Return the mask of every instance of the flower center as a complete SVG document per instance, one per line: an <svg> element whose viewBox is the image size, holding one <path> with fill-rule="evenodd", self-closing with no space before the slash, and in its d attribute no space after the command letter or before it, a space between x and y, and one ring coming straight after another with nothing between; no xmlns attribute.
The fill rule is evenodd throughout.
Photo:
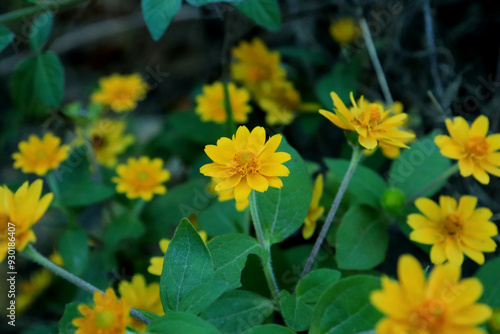
<svg viewBox="0 0 500 334"><path fill-rule="evenodd" d="M98 313L96 317L95 318L95 326L101 329L107 329L113 326L113 325L115 321L115 316L112 311L107 310L101 311L103 312Z"/></svg>
<svg viewBox="0 0 500 334"><path fill-rule="evenodd" d="M433 333L441 327L444 322L444 318L446 310L444 302L438 299L431 299L420 306L412 312L410 314L408 321L411 329L410 333Z"/></svg>
<svg viewBox="0 0 500 334"><path fill-rule="evenodd" d="M139 172L138 175L138 179L143 181L149 178L149 175L145 172Z"/></svg>
<svg viewBox="0 0 500 334"><path fill-rule="evenodd" d="M477 136L475 137L470 137L466 145L467 149L467 150L475 155L484 155L487 151L489 146L485 138L483 137Z"/></svg>
<svg viewBox="0 0 500 334"><path fill-rule="evenodd" d="M369 113L370 111L370 123L377 123L380 121L381 117L381 111L379 106L375 106L373 104L370 108Z"/></svg>
<svg viewBox="0 0 500 334"><path fill-rule="evenodd" d="M257 67L251 67L247 72L248 77L255 83L268 78L268 72L265 68Z"/></svg>
<svg viewBox="0 0 500 334"><path fill-rule="evenodd" d="M446 217L446 218L444 222L444 226L449 235L454 235L462 231L463 225L462 220L460 216L456 214L451 214Z"/></svg>
<svg viewBox="0 0 500 334"><path fill-rule="evenodd" d="M103 135L93 134L90 139L92 144L93 148L100 148L104 146L105 144Z"/></svg>
<svg viewBox="0 0 500 334"><path fill-rule="evenodd" d="M46 152L42 150L38 150L36 154L37 158L40 159L45 159L47 156Z"/></svg>
<svg viewBox="0 0 500 334"><path fill-rule="evenodd" d="M243 176L247 174L252 172L256 172L258 168L258 163L257 163L255 154L249 151L241 151L236 154L233 161L233 167L237 172Z"/></svg>

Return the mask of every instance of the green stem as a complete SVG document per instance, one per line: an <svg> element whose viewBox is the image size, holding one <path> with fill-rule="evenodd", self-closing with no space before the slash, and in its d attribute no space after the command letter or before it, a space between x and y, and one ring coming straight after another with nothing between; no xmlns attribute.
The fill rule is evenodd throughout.
<svg viewBox="0 0 500 334"><path fill-rule="evenodd" d="M146 204L146 201L141 198L139 199L138 199L134 207L132 212L134 217L138 219L143 210Z"/></svg>
<svg viewBox="0 0 500 334"><path fill-rule="evenodd" d="M360 25L365 43L367 48L378 79L380 85L383 92L386 104L392 108L393 104L393 99L391 94L389 88L385 75L378 57L376 49L372 39L368 25L365 18L361 16L360 21Z"/></svg>
<svg viewBox="0 0 500 334"><path fill-rule="evenodd" d="M265 238L263 231L261 222L257 210L255 190L253 189L249 199L250 205L250 209L252 220L256 233L257 238L259 242L262 246L267 251L268 255L268 259L267 263L263 264L264 272L266 279L267 283L275 301L277 305L279 305L280 295L280 291L272 266L272 260L271 253L270 244Z"/></svg>
<svg viewBox="0 0 500 334"><path fill-rule="evenodd" d="M60 191L57 180L56 179L54 171L50 171L46 176L46 180L49 187L51 191L54 195L54 201L57 206L60 206Z"/></svg>
<svg viewBox="0 0 500 334"><path fill-rule="evenodd" d="M57 265L49 260L41 254L34 248L32 244L29 244L22 253L22 255L35 262L52 272L82 289L93 294L98 291L104 294L104 292L89 283L74 275L69 272L63 268ZM134 309L130 309L130 315L131 315L138 320L146 324L148 324L152 321Z"/></svg>
<svg viewBox="0 0 500 334"><path fill-rule="evenodd" d="M0 24L12 23L23 19L31 17L44 12L56 12L67 7L90 1L91 0L62 0L58 1L53 1L53 3L46 3L42 5L38 5L20 9L9 12L0 16Z"/></svg>
<svg viewBox="0 0 500 334"><path fill-rule="evenodd" d="M324 240L337 211L343 197L347 189L349 183L355 171L362 154L363 150L358 144L358 146L354 146L350 163L336 195L330 210L323 226L311 252L307 260L306 264L302 273L300 277L303 277L310 271L312 266Z"/></svg>
<svg viewBox="0 0 500 334"><path fill-rule="evenodd" d="M224 103L227 119L227 127L230 138L236 131L236 124L235 122L231 104L230 97L229 89L228 84L229 86L229 80L225 79L223 84L224 94Z"/></svg>
<svg viewBox="0 0 500 334"><path fill-rule="evenodd" d="M405 205L412 203L418 198L425 195L429 191L440 183L444 181L454 174L459 170L459 168L458 164L456 164L452 166L442 174L434 179L420 190L413 196L405 201Z"/></svg>

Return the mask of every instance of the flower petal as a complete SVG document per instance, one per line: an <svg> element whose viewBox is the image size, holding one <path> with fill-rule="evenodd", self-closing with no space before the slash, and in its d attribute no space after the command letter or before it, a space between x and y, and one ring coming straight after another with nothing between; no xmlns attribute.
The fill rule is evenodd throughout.
<svg viewBox="0 0 500 334"><path fill-rule="evenodd" d="M441 221L443 218L441 208L433 201L427 198L418 198L415 202L416 207L426 216L432 221L437 222Z"/></svg>
<svg viewBox="0 0 500 334"><path fill-rule="evenodd" d="M483 115L480 115L480 116L476 118L476 120L472 123L469 134L469 137L486 137L489 127L489 121L487 117Z"/></svg>
<svg viewBox="0 0 500 334"><path fill-rule="evenodd" d="M473 196L471 196L465 195L460 198L458 206L458 212L463 220L466 220L470 218L474 211L476 207L477 203L477 198Z"/></svg>
<svg viewBox="0 0 500 334"><path fill-rule="evenodd" d="M268 180L265 177L258 173L252 173L247 175L247 181L249 186L253 189L260 192L263 192L267 190L269 186Z"/></svg>
<svg viewBox="0 0 500 334"><path fill-rule="evenodd" d="M243 180L242 180L234 187L234 191L235 199L238 202L242 202L248 199L248 197L250 194L252 190L250 186L248 184L244 178Z"/></svg>

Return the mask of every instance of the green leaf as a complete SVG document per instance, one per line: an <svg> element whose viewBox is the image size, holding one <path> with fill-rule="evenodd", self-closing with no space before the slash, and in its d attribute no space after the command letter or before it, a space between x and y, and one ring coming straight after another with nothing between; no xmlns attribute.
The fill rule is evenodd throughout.
<svg viewBox="0 0 500 334"><path fill-rule="evenodd" d="M350 204L366 204L375 207L380 207L380 200L388 185L380 175L369 168L362 165L358 165L350 182L347 189L347 196L349 196ZM323 160L336 179L341 181L344 177L349 165L349 161L341 159L332 159L328 158Z"/></svg>
<svg viewBox="0 0 500 334"><path fill-rule="evenodd" d="M227 282L230 289L235 289L241 286L240 277L241 279L241 273L250 254L254 254L258 256L266 263L268 254L256 240L250 236L239 234L227 234L215 238L210 241L207 246L212 257L216 280L222 280Z"/></svg>
<svg viewBox="0 0 500 334"><path fill-rule="evenodd" d="M240 333L263 322L265 318L272 314L274 307L271 301L261 296L254 293L242 290L237 290L226 292L207 309L201 314L201 318L216 326L222 333L233 334Z"/></svg>
<svg viewBox="0 0 500 334"><path fill-rule="evenodd" d="M36 52L40 52L43 45L47 40L49 36L52 29L53 23L53 15L50 11L41 14L35 18L31 26L29 41L31 46Z"/></svg>
<svg viewBox="0 0 500 334"><path fill-rule="evenodd" d="M426 197L430 197L438 192L447 181L443 179L425 193L420 193L428 185L436 179L441 176L450 168L451 160L441 155L439 148L435 145L434 140L436 133L431 133L411 145L409 149L403 150L398 159L394 161L390 169L389 176L389 183L394 187L401 189L405 194L407 198L412 198L416 196Z"/></svg>
<svg viewBox="0 0 500 334"><path fill-rule="evenodd" d="M179 306L179 310L195 314L196 315L203 311L226 291L229 285L224 281L209 281L199 285L189 292L181 301Z"/></svg>
<svg viewBox="0 0 500 334"><path fill-rule="evenodd" d="M263 325L254 327L249 329L244 332L244 334L296 334L294 331L288 328L281 326L273 324L269 324L267 325Z"/></svg>
<svg viewBox="0 0 500 334"><path fill-rule="evenodd" d="M324 291L332 284L336 282L340 279L341 275L339 271L330 269L322 268L324 269L317 269L312 271L302 278L298 283L296 289L296 296L305 302L310 303L316 303L319 298Z"/></svg>
<svg viewBox="0 0 500 334"><path fill-rule="evenodd" d="M111 197L115 194L115 190L112 188L103 184L80 180L77 184L75 188L71 189L67 188L61 192L61 204L65 206L70 207L86 206L91 204L100 202L106 199ZM78 189L77 191L74 189Z"/></svg>
<svg viewBox="0 0 500 334"><path fill-rule="evenodd" d="M283 136L282 142L276 152L288 152L291 156L291 160L284 164L290 171L289 177L282 177L283 185L282 189L270 188L264 193L253 191L250 196L251 205L251 211L255 205L255 212L251 212L254 220L254 224L261 224L265 239L270 244L277 243L285 239L291 235L301 227L308 213L310 203L312 196L312 185L306 165L296 150L289 145Z"/></svg>
<svg viewBox="0 0 500 334"><path fill-rule="evenodd" d="M359 57L348 63L339 62L334 65L331 72L320 79L316 84L315 91L317 97L324 107L328 110L333 110L333 102L330 96L331 91L336 93L344 103L348 106L351 104L350 99L350 94L352 91L355 97L356 93L359 80L358 80L361 69L361 60Z"/></svg>
<svg viewBox="0 0 500 334"><path fill-rule="evenodd" d="M500 257L496 257L488 261L483 265L479 269L475 276L480 279L480 280L483 285L484 291L480 300L480 302L485 303L494 308L500 308L500 282L499 278L500 268Z"/></svg>
<svg viewBox="0 0 500 334"><path fill-rule="evenodd" d="M2 25L0 25L0 52L4 50L12 41L13 40L15 35L6 27Z"/></svg>
<svg viewBox="0 0 500 334"><path fill-rule="evenodd" d="M283 290L280 296L280 305L281 311L287 325L297 331L304 331L309 328L312 315L313 311L313 306L304 302L304 301L299 298L294 296L287 291Z"/></svg>
<svg viewBox="0 0 500 334"><path fill-rule="evenodd" d="M86 232L81 227L76 229L71 229L64 232L60 238L58 244L58 249L63 259L65 267L72 273L78 275L84 270L87 262L88 254L88 244Z"/></svg>
<svg viewBox="0 0 500 334"><path fill-rule="evenodd" d="M166 127L170 130L177 132L182 135L182 137L190 140L196 143L205 144L214 143L221 137L225 136L227 130L224 124L220 124L213 122L205 122L201 120L200 116L196 114L194 110L190 110L186 111L182 111L171 113L166 122ZM190 124L190 126L186 128L185 124Z"/></svg>
<svg viewBox="0 0 500 334"><path fill-rule="evenodd" d="M160 296L164 310L179 310L181 300L192 290L203 283L212 280L214 273L210 254L205 244L194 227L191 224L188 219L183 219L170 243L164 258L163 270L160 280Z"/></svg>
<svg viewBox="0 0 500 334"><path fill-rule="evenodd" d="M380 281L377 277L365 275L358 275L343 279L334 284L322 295L315 308L312 319L311 324L310 334L334 334L357 333L370 330L374 328L381 315L371 304L369 300L369 296L372 291L380 288Z"/></svg>
<svg viewBox="0 0 500 334"><path fill-rule="evenodd" d="M73 334L77 328L77 327L72 324L72 320L75 318L82 317L82 316L78 310L78 307L79 303L75 302L67 304L66 304L63 315L59 322L58 327L59 333L62 334Z"/></svg>
<svg viewBox="0 0 500 334"><path fill-rule="evenodd" d="M197 219L200 229L206 231L209 237L231 233L239 233L248 234L249 228L249 211L247 210L240 212L235 208L235 201L233 200L221 202L219 201L214 201L207 209L203 210L198 214Z"/></svg>
<svg viewBox="0 0 500 334"><path fill-rule="evenodd" d="M383 261L388 247L388 223L380 213L374 209L366 206L355 206L350 208L343 218L337 232L336 243L337 250L336 256L338 267L342 269L365 270L371 269L375 267Z"/></svg>
<svg viewBox="0 0 500 334"><path fill-rule="evenodd" d="M246 0L240 3L234 5L238 10L251 19L257 24L270 30L276 30L280 29L281 25L281 16L280 11L279 4L277 0Z"/></svg>
<svg viewBox="0 0 500 334"><path fill-rule="evenodd" d="M147 27L152 37L156 41L158 41L166 30L172 19L178 12L182 4L182 0L142 0L141 4L143 16Z"/></svg>
<svg viewBox="0 0 500 334"><path fill-rule="evenodd" d="M24 59L14 70L10 82L11 95L16 108L22 111L29 112L33 110L41 110L40 103L44 106L55 108L59 107L63 99L64 87L64 70L57 56L53 52L48 52Z"/></svg>
<svg viewBox="0 0 500 334"><path fill-rule="evenodd" d="M220 334L222 333L205 321L192 314L184 312L168 312L163 316L152 321L145 330L145 334Z"/></svg>
<svg viewBox="0 0 500 334"><path fill-rule="evenodd" d="M144 234L145 229L143 223L138 219L132 215L127 213L116 218L112 220L110 224L107 228L104 235L104 240L106 240L105 246L110 250L114 249L118 243L124 239L131 238L138 238Z"/></svg>

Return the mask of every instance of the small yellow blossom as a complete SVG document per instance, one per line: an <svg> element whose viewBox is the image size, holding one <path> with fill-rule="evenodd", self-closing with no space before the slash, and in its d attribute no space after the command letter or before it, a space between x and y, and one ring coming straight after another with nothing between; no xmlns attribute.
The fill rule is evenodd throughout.
<svg viewBox="0 0 500 334"><path fill-rule="evenodd" d="M19 143L19 152L14 153L11 157L15 160L14 164L14 168L21 168L23 173L34 173L40 176L46 175L48 171L58 168L61 163L67 158L70 147L66 145L61 145L61 139L48 132L42 139L35 135L31 135L27 141L23 141Z"/></svg>
<svg viewBox="0 0 500 334"><path fill-rule="evenodd" d="M160 298L160 288L158 283L151 283L147 286L144 276L140 274L136 274L132 278L131 282L124 281L120 282L118 289L122 298L124 299L127 306L156 314L160 316L164 314L164 313ZM141 332L144 332L147 325L133 318L131 326Z"/></svg>
<svg viewBox="0 0 500 334"><path fill-rule="evenodd" d="M87 130L87 134L93 149L97 161L102 165L108 167L115 167L117 163L117 157L127 149L134 141L134 136L130 134L125 134L126 122L122 120L116 120L105 118L94 121ZM77 132L79 136L78 137L74 144L79 145L84 143L82 129L78 129Z"/></svg>
<svg viewBox="0 0 500 334"><path fill-rule="evenodd" d="M489 119L485 116L481 115L474 121L470 127L464 118L460 117L456 117L452 120L447 118L446 125L450 136L442 135L436 136L435 143L440 149L442 155L449 158L458 160L460 172L463 177L467 177L471 175L477 180L483 184L488 184L490 179L488 173L496 176L500 176L500 145L500 134L487 135L489 127Z"/></svg>
<svg viewBox="0 0 500 334"><path fill-rule="evenodd" d="M459 265L448 263L436 266L432 271L427 281L420 263L410 255L402 255L398 262L398 274L399 282L391 280L387 277L382 277L382 289L372 292L370 298L373 305L386 316L376 325L376 334L398 334L402 333L423 334L459 334L463 333L476 334L484 334L486 333L477 327L491 316L491 310L487 305L475 303L483 293L483 286L477 278L469 278L460 280L461 270Z"/></svg>
<svg viewBox="0 0 500 334"><path fill-rule="evenodd" d="M18 251L22 251L29 242L36 242L36 237L32 230L32 226L40 220L50 204L53 198L53 194L49 193L40 198L42 190L43 183L41 179L34 181L31 185L26 181L14 194L7 186L0 187L0 263L6 257L11 236L15 236L15 246ZM15 233L12 233L13 229Z"/></svg>
<svg viewBox="0 0 500 334"><path fill-rule="evenodd" d="M158 158L151 160L147 157L140 157L139 159L129 158L127 164L119 165L116 170L118 176L112 178L112 182L118 183L116 188L119 193L125 193L128 198L132 199L140 197L146 201L150 201L154 194L165 194L167 190L165 186L161 184L170 179L170 174L168 171L163 169L163 161Z"/></svg>
<svg viewBox="0 0 500 334"><path fill-rule="evenodd" d="M283 138L279 134L273 135L266 144L266 136L264 128L258 127L254 128L251 133L245 126L240 126L232 139L223 137L217 141L217 145L206 145L205 150L206 154L215 162L201 166L200 171L204 175L221 179L214 189L218 192L233 189L236 202L246 202L253 189L260 192L266 191L268 187L281 188L283 184L280 177L289 176L289 169L282 164L292 158L287 152L275 152Z"/></svg>
<svg viewBox="0 0 500 334"><path fill-rule="evenodd" d="M20 314L25 312L32 304L47 288L50 284L52 279L52 274L45 269L40 269L42 270L35 271L28 281L24 281L20 283L18 296L17 294L16 299L16 311Z"/></svg>
<svg viewBox="0 0 500 334"><path fill-rule="evenodd" d="M493 252L496 248L496 243L490 238L498 234L496 225L489 221L493 213L487 208L476 208L477 198L472 196L462 196L458 204L454 198L446 196L440 196L439 205L430 199L424 198L417 199L415 204L422 214L409 214L408 223L414 230L410 235L411 240L425 244L433 245L430 253L431 261L437 265L447 260L461 266L465 254L479 264L483 264L485 259L482 252Z"/></svg>
<svg viewBox="0 0 500 334"><path fill-rule="evenodd" d="M150 265L147 269L149 273L154 275L161 276L161 274L163 267L164 260L164 256L160 256L156 257L152 257L150 260ZM165 254L167 250L171 240L166 238L160 240L159 244L161 251ZM206 243L208 239L207 238L207 234L206 232L202 230L203 231L198 231L198 233L204 242Z"/></svg>
<svg viewBox="0 0 500 334"><path fill-rule="evenodd" d="M312 197L310 205L309 211L305 219L303 228L302 233L304 239L309 239L313 235L316 228L316 224L318 219L323 215L324 211L324 207L320 206L319 202L321 198L323 190L323 175L319 174L316 178L313 189Z"/></svg>
<svg viewBox="0 0 500 334"><path fill-rule="evenodd" d="M146 82L143 81L142 77L138 74L125 75L113 74L108 77L104 77L99 80L99 89L91 95L91 102L101 104L106 106L118 113L131 111L137 108L137 102L144 99L149 88Z"/></svg>
<svg viewBox="0 0 500 334"><path fill-rule="evenodd" d="M342 18L337 20L330 25L329 31L331 36L336 42L340 44L349 43L353 42L360 32L360 28L352 17Z"/></svg>
<svg viewBox="0 0 500 334"><path fill-rule="evenodd" d="M108 288L104 295L101 291L96 291L93 297L95 305L92 307L82 304L77 307L83 317L76 318L72 320L73 325L77 327L75 334L126 334L126 326L130 323L129 308L126 304L124 299L118 299L112 288Z"/></svg>
<svg viewBox="0 0 500 334"><path fill-rule="evenodd" d="M60 253L56 251L49 256L49 260L54 263L61 267L64 267L64 262L62 257Z"/></svg>
<svg viewBox="0 0 500 334"><path fill-rule="evenodd" d="M337 126L345 130L355 131L359 134L358 138L360 145L367 149L374 149L380 143L390 146L409 148L405 143L414 138L415 134L398 129L403 123L407 116L404 112L394 116L391 115L391 110L386 110L381 103L371 103L365 100L362 96L357 104L351 91L351 101L353 106L348 110L336 93L332 92L331 96L335 107L335 113L324 110L320 110L319 112Z"/></svg>
<svg viewBox="0 0 500 334"><path fill-rule="evenodd" d="M280 64L280 54L277 52L270 52L261 39L256 38L251 42L242 41L237 47L232 49L232 55L236 58L236 62L231 65L231 74L234 79L244 84L249 89L253 89L265 84L285 78L286 73Z"/></svg>
<svg viewBox="0 0 500 334"><path fill-rule="evenodd" d="M275 125L282 124L287 125L291 123L295 117L294 112L301 108L301 100L300 93L294 88L292 83L287 81L272 82L269 86L259 90L255 93L257 102L262 109L266 112L266 123L270 125Z"/></svg>
<svg viewBox="0 0 500 334"><path fill-rule="evenodd" d="M213 121L217 123L224 123L227 118L227 114L225 106L225 97L223 83L221 82L216 82L211 85L205 85L203 88L203 94L196 96L197 105L195 110L201 117L202 121ZM238 123L246 123L248 119L247 114L251 112L251 108L249 104L250 94L245 88L238 88L232 83L228 83L228 89L230 100L231 109L233 114L234 121Z"/></svg>

